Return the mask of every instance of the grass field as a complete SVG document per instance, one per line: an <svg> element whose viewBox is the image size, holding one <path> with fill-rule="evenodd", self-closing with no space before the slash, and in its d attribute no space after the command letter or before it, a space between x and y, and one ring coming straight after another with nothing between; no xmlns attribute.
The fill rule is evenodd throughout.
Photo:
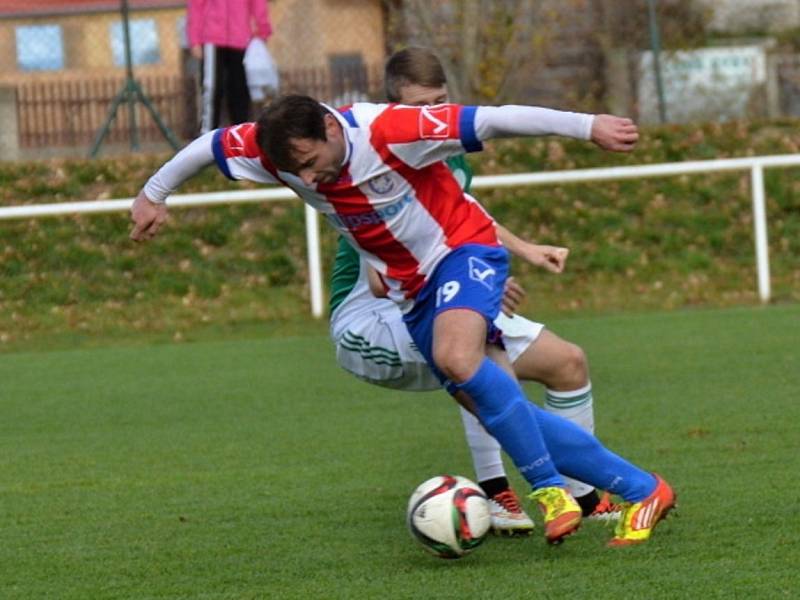
<svg viewBox="0 0 800 600"><path fill-rule="evenodd" d="M440 471L472 475L455 405L442 394L407 395L374 389L349 377L336 367L329 342L313 336L4 354L0 368L0 598L132 598L662 598L796 598L800 584L800 431L800 305L758 309L705 310L557 321L551 328L585 347L591 360L599 435L610 447L669 478L679 493L679 515L662 524L650 544L621 550L605 549L611 530L591 522L559 548L548 548L540 534L525 540L492 539L463 561L442 561L428 555L411 540L403 522L407 497L417 484Z"/></svg>

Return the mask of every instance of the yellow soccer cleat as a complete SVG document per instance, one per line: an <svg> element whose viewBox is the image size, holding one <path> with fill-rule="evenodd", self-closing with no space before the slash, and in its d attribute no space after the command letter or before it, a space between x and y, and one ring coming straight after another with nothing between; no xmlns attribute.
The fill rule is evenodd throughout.
<svg viewBox="0 0 800 600"><path fill-rule="evenodd" d="M572 496L564 487L546 487L533 491L528 497L537 502L543 515L545 534L548 543L555 544L562 542L563 538L575 532L580 525L582 514L581 508Z"/></svg>
<svg viewBox="0 0 800 600"><path fill-rule="evenodd" d="M655 474L657 485L654 491L645 500L635 503L627 503L623 505L623 511L615 529L614 537L607 545L611 547L627 546L644 542L649 539L656 525L664 518L675 505L676 497L671 487L659 475Z"/></svg>

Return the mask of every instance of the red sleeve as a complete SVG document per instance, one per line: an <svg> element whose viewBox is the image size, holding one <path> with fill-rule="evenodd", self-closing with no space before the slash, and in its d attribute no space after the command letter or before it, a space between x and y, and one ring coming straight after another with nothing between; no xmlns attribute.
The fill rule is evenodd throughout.
<svg viewBox="0 0 800 600"><path fill-rule="evenodd" d="M475 134L474 119L476 107L453 104L443 104L434 106L414 107L402 105L392 105L378 117L373 125L373 133L379 135L388 144L407 143L421 141L460 140L467 151L480 144Z"/></svg>
<svg viewBox="0 0 800 600"><path fill-rule="evenodd" d="M277 170L267 156L262 153L257 143L257 135L258 127L256 123L249 122L218 130L214 136L212 146L215 160L219 168L225 176L231 179L239 179L243 178L241 173L237 172L236 165L241 164L259 164L261 168L277 180L278 178Z"/></svg>

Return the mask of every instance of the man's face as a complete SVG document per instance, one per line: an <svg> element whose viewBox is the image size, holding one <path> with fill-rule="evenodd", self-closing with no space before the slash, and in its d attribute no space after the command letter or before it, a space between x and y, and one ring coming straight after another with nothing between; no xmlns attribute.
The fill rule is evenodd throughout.
<svg viewBox="0 0 800 600"><path fill-rule="evenodd" d="M446 85L438 87L428 87L415 84L409 84L399 88L400 102L402 104L416 106L426 106L440 104L448 102L448 94Z"/></svg>
<svg viewBox="0 0 800 600"><path fill-rule="evenodd" d="M291 141L292 149L292 157L298 166L293 171L308 186L324 183L333 183L338 180L343 164L346 146L341 127L332 115L325 115L326 141L294 137Z"/></svg>

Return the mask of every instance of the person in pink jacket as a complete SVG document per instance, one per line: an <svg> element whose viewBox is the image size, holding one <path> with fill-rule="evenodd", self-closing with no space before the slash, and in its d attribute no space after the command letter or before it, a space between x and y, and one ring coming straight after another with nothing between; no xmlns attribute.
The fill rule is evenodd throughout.
<svg viewBox="0 0 800 600"><path fill-rule="evenodd" d="M223 94L226 98L228 115L232 125L250 120L250 97L243 64L244 52L252 38L257 37L267 40L272 31L266 0L188 0L187 17L187 36L192 55L202 61L202 104L201 131L205 133L220 126L220 112Z"/></svg>

